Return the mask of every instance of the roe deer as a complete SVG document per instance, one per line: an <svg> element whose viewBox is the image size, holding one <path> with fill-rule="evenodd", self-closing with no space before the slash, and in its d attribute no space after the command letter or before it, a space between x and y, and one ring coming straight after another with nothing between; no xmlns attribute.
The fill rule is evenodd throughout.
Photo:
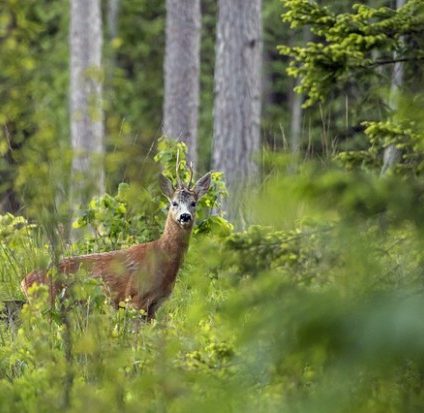
<svg viewBox="0 0 424 413"><path fill-rule="evenodd" d="M208 190L211 182L211 172L207 173L192 186L193 171L190 167L191 176L189 185L182 183L177 173L177 185L175 189L170 180L161 174L160 179L160 185L163 192L170 202L170 206L162 236L154 241L133 246L125 249L102 253L96 253L66 258L60 261L58 270L65 275L76 273L80 268L88 272L89 276L102 279L110 296L115 305L127 299L138 309L143 309L147 315L147 319L151 319L161 303L172 291L177 274L182 264L184 256L187 250L194 220L196 203ZM46 271L33 271L26 276L21 283L21 287L28 300L28 290L33 284L38 283L49 285L50 293L52 300L66 285L66 281L53 281Z"/></svg>

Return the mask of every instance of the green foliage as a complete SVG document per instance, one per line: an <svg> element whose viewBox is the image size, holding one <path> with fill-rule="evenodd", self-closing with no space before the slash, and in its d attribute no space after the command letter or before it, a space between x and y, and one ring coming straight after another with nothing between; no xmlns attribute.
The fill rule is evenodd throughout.
<svg viewBox="0 0 424 413"><path fill-rule="evenodd" d="M381 122L364 122L365 129L364 132L369 139L370 145L368 150L356 151L348 151L342 152L335 157L347 168L351 169L359 167L372 171L380 171L383 166L383 153L386 148L393 146L400 150L401 158L398 163L394 166L394 174L416 177L422 175L424 164L424 154L423 149L424 135L421 130L414 121L400 121L396 122L392 121Z"/></svg>
<svg viewBox="0 0 424 413"><path fill-rule="evenodd" d="M157 175L152 182L146 183L146 187L140 190L125 183L121 183L115 196L107 194L92 199L86 208L81 210L79 219L73 224L74 228L89 229L83 240L77 243L76 248L73 252L86 253L96 251L107 251L129 246L138 243L150 241L159 237L165 221L168 202L158 188ZM221 216L212 216L209 211L214 208L220 208L222 199L227 195L223 174L218 172L214 172L209 190L198 203L197 224L194 230L195 234L205 234L212 233L224 235L232 232L232 225ZM177 156L179 161L179 177L188 184L190 174L186 164L187 147L184 143L162 138L158 140L157 153L153 158L160 166L163 174L172 180L175 186L177 185L176 176L176 169Z"/></svg>
<svg viewBox="0 0 424 413"><path fill-rule="evenodd" d="M7 209L16 211L26 198L35 200L29 209L32 213L40 207L40 199L50 202L66 183L61 168L66 167L67 154L68 123L66 106L68 84L66 35L67 15L64 11L61 2L37 1L17 1L7 0L0 4L0 57L3 63L0 78L0 95L2 103L0 109L0 195Z"/></svg>
<svg viewBox="0 0 424 413"><path fill-rule="evenodd" d="M281 53L291 59L287 74L298 79L297 92L306 95L305 108L319 102L323 129L321 134L326 154L336 153L336 157L347 169L360 168L369 171L383 171L383 154L386 148L393 146L400 150L400 159L391 172L415 177L420 175L422 167L421 133L422 77L417 68L423 58L424 47L421 29L424 23L424 9L421 1L411 0L397 10L387 7L385 2L353 3L351 11L347 12L334 4L295 0L282 2L285 9L282 18L291 28L309 30L313 35L311 41L299 45L287 44L278 47ZM402 82L394 88L393 71L395 62L402 62ZM341 143L347 137L355 137Z"/></svg>
<svg viewBox="0 0 424 413"><path fill-rule="evenodd" d="M19 284L23 274L30 271L35 262L42 265L42 250L37 247L38 246L36 226L30 223L23 217L16 217L11 214L0 215L0 300L10 300L21 296L19 289Z"/></svg>
<svg viewBox="0 0 424 413"><path fill-rule="evenodd" d="M421 0L409 0L403 7L396 11L386 7L373 8L363 4L353 4L353 13L335 13L328 8L306 0L283 1L286 9L282 19L293 28L308 25L313 33L317 36L317 41L311 42L302 47L279 46L279 50L283 54L291 57L291 62L287 72L290 76L300 77L300 83L296 90L307 94L306 107L318 101L322 101L335 86L341 88L351 81L351 77L355 76L356 83L367 87L369 82L364 79L371 74L378 76L375 67L393 60L393 52L398 51L397 59L420 61L424 56L422 49L422 40L419 35L420 28L424 23L424 10ZM405 47L402 38L408 35L417 42L419 46L412 49ZM373 51L377 51L381 54L376 61Z"/></svg>
<svg viewBox="0 0 424 413"><path fill-rule="evenodd" d="M234 253L232 257L236 266L238 275L244 276L255 276L264 271L276 270L280 271L285 269L295 274L297 283L310 283L313 278L320 278L317 269L319 260L325 245L320 239L326 232L325 228L298 228L288 231L276 231L266 227L258 226L251 226L247 231L233 234L226 239L225 248Z"/></svg>
<svg viewBox="0 0 424 413"><path fill-rule="evenodd" d="M164 214L162 213L159 202L148 207L145 212L137 212L131 206L134 196L128 184L120 184L116 196L112 196L108 194L92 199L87 208L82 211L80 217L73 225L74 228L84 228L89 227L91 232L81 244L80 251L86 250L86 252L101 251L107 251L127 247L136 243L146 242L157 236L160 230ZM147 196L145 196L143 201L148 201Z"/></svg>
<svg viewBox="0 0 424 413"><path fill-rule="evenodd" d="M28 215L41 217L36 225L21 216L0 215L0 298L3 304L0 316L0 403L2 412L81 412L197 411L212 412L385 412L421 411L423 403L424 347L422 308L424 285L423 259L422 104L417 93L406 95L390 118L381 122L385 110L379 88L388 72L374 67L375 61L391 58L394 50L405 59L421 59L421 2L411 0L399 11L359 4L349 14L341 2L331 2L331 8L308 1L285 1L287 19L296 29L308 24L316 37L306 45L284 49L294 60L291 71L305 80L299 87L313 100L334 94L337 98L318 115L311 107L311 139L321 139L324 148L353 120L344 120L345 92L358 114L355 121L369 120L352 133L361 132L362 149L340 152L335 161L305 162L288 172L288 157L265 154L267 173L257 191L244 197L252 225L237 233L224 217L209 212L221 210L220 202L226 194L223 173L214 170L210 191L202 200L190 248L170 299L161 307L153 323L145 323L141 314L125 302L114 310L99 283L82 272L74 275L66 293L51 304L46 287L37 287L17 318L9 313L11 301L22 298L18 283L31 269L48 267L47 251L54 263L59 252L78 253L116 249L159 237L165 217L167 203L157 187L158 169L173 180L178 152L181 178L187 180L186 147L181 143L159 139L155 158L151 161L152 143L160 127L162 87L159 68L163 45L164 3L153 9L146 0L123 0L118 37L106 44L107 56L118 64L106 77L106 103L109 152L107 162L108 188L118 187L117 193L94 198L82 211L75 225L84 233L81 241L64 247L60 242L61 212L51 206L66 194L67 145L65 28L67 16L62 2L9 1L0 6L0 46L5 78L0 90L6 109L0 109L1 138L1 193L20 190L17 205L26 199ZM212 93L208 93L213 57L209 54L202 81L206 104L202 106L201 129L206 136L210 130ZM379 178L383 151L391 144L402 150L402 158L391 174ZM277 35L287 42L300 42L300 31L293 35L282 27L266 28L268 53ZM268 108L265 129L272 130L288 106ZM206 1L208 34L213 34L215 3ZM274 22L277 5L266 2L265 22ZM274 91L284 103L287 83L280 78ZM212 51L211 36L204 36L203 55ZM273 61L271 72L280 70L286 63ZM18 66L31 58L36 68ZM417 92L420 87L420 74L414 74ZM410 79L413 66L410 61L405 73ZM209 150L202 148L203 167ZM51 276L62 277L50 264Z"/></svg>
<svg viewBox="0 0 424 413"><path fill-rule="evenodd" d="M298 188L307 198L316 199L324 207L330 211L334 208L338 213L339 218L345 219L346 223L357 224L368 219L381 219L381 225L393 224L398 226L411 221L420 228L424 218L420 206L424 188L422 181L413 179L407 181L394 175L381 178L377 175L362 171L353 171L349 172L340 169L320 170L316 167L305 170L303 179L299 184Z"/></svg>
<svg viewBox="0 0 424 413"><path fill-rule="evenodd" d="M297 176L282 174L286 165L277 163L255 199L250 199L252 220L269 223L268 227L256 225L238 233L227 230L194 236L183 268L170 299L161 308L154 323L145 324L137 311L123 302L118 310L112 308L98 283L81 274L76 275L67 294L51 307L45 287L33 290L31 304L23 307L17 329L0 323L0 398L3 411L79 411L84 410L107 411L240 411L361 412L367 406L367 412L406 411L422 404L423 344L421 305L423 297L422 216L417 180L404 180L394 175L381 180L366 172L350 172L330 166L304 165ZM85 218L95 226L105 230L93 246L123 245L133 236L130 223L142 230L143 223L131 221L135 216L128 209L131 186L122 185L116 196L96 200ZM26 223L9 216L2 221L10 243L21 238ZM168 148L164 140L161 144L160 160L175 152L174 142ZM18 248L16 257L24 257L24 250Z"/></svg>
<svg viewBox="0 0 424 413"><path fill-rule="evenodd" d="M68 90L69 86L68 43L69 4L68 0L46 1L7 0L0 4L0 55L2 62L0 93L2 104L0 108L0 202L4 210L16 212L24 207L26 215L37 219L41 208L57 209L63 223L68 212L67 197L71 155L69 135ZM107 19L108 2L103 2L104 30L104 72L103 97L105 113L106 147L106 188L111 193L123 180L144 185L146 175L150 176L152 166L150 154L160 133L162 120L163 78L162 70L165 38L165 1L154 5L148 0L121 0L118 18L118 29L115 39L110 37ZM288 121L287 91L291 86L282 73L286 63L282 62L275 49L276 41L291 34L279 22L279 4L273 0L264 0L266 33L265 50L272 64L266 78L276 82L270 91L270 103L264 106L263 130L267 141L281 147L281 131ZM199 108L199 171L204 172L210 168L211 138L213 134L213 85L215 34L217 11L216 0L202 0L201 78L201 104Z"/></svg>

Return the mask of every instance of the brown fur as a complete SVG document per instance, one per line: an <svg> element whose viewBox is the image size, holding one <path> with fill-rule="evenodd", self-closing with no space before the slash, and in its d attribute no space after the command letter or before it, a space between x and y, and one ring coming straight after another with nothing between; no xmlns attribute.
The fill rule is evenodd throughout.
<svg viewBox="0 0 424 413"><path fill-rule="evenodd" d="M68 276L82 270L86 271L91 277L102 279L115 305L127 299L138 309L142 309L146 312L148 319L152 318L162 301L169 296L173 289L176 277L181 266L188 246L194 220L196 203L208 190L211 180L211 173L208 173L197 181L193 188L179 183L178 187L174 188L170 180L161 174L160 183L162 190L170 202L170 207L162 236L157 241L136 245L126 249L103 253L98 253L67 258L60 261L58 270L62 274ZM44 271L32 271L21 281L21 288L28 299L30 287L36 283L48 285L52 301L69 283L70 277L66 277L62 283L53 279Z"/></svg>
<svg viewBox="0 0 424 413"><path fill-rule="evenodd" d="M152 242L136 245L126 249L103 253L97 253L66 258L59 263L59 269L62 274L69 275L75 273L81 269L86 271L93 277L102 279L116 306L127 298L138 309L144 309L149 319L153 317L159 305L172 291L178 271L182 264L184 256L188 247L192 226L185 228L180 228L169 211L164 232L158 240ZM28 299L28 289L36 283L48 285L52 300L65 286L61 283L52 281L45 271L33 271L26 276L21 283L21 287Z"/></svg>

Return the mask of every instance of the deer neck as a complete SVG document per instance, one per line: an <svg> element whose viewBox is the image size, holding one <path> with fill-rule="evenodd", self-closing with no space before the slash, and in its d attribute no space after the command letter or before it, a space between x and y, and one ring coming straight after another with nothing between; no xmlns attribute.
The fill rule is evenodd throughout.
<svg viewBox="0 0 424 413"><path fill-rule="evenodd" d="M161 237L160 236L159 242L161 249L165 251L169 257L179 261L182 259L188 247L192 229L192 227L186 228L182 228L172 217L169 212L167 218L165 225L164 231Z"/></svg>

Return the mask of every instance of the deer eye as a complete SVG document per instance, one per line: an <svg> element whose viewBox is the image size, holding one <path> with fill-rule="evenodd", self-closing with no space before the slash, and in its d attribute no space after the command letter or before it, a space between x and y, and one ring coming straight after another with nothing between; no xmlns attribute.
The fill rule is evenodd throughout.
<svg viewBox="0 0 424 413"><path fill-rule="evenodd" d="M193 201L191 204L192 207L195 207L196 206L196 202Z"/></svg>
<svg viewBox="0 0 424 413"><path fill-rule="evenodd" d="M177 207L178 205L179 204L175 201L173 201L172 204L173 207Z"/></svg>

